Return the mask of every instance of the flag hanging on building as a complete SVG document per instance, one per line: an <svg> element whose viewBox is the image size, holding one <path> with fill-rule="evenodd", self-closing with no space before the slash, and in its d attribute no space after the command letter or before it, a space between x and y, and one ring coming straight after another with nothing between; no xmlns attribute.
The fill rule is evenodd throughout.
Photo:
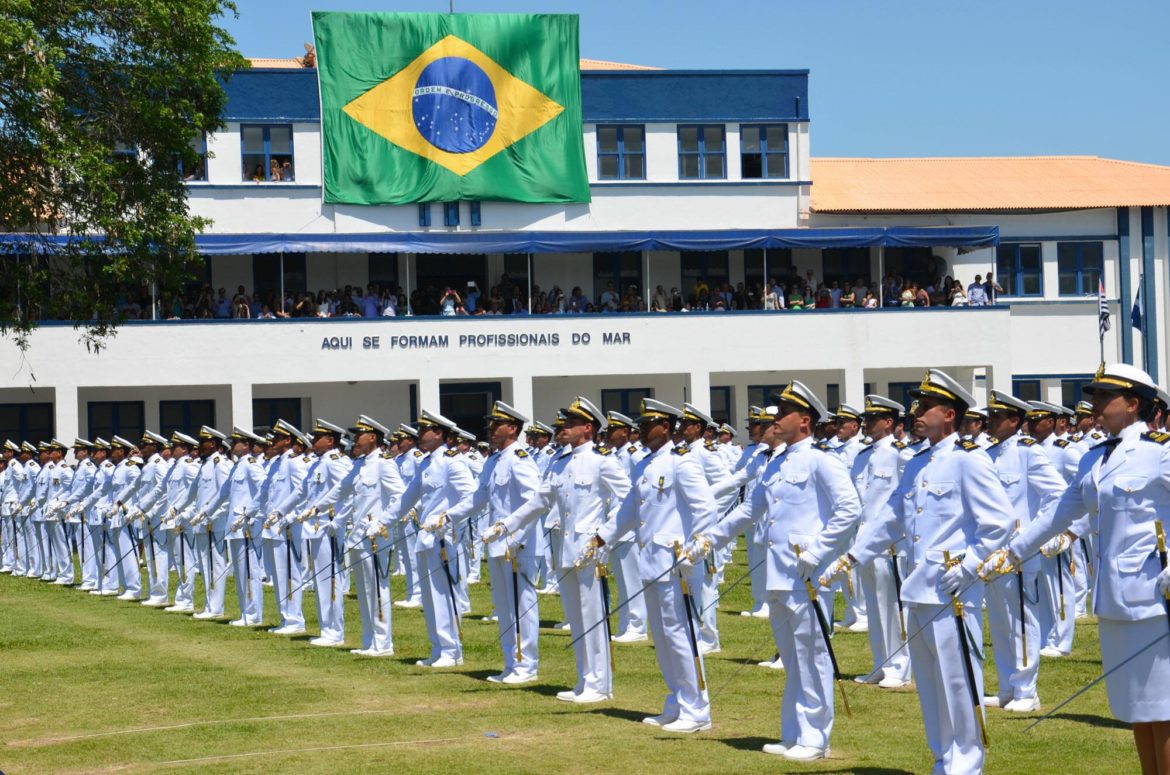
<svg viewBox="0 0 1170 775"><path fill-rule="evenodd" d="M1099 279L1098 303L1099 313L1099 333L1101 337L1111 329L1110 314L1108 304L1105 294L1103 279Z"/></svg>
<svg viewBox="0 0 1170 775"><path fill-rule="evenodd" d="M583 144L577 15L545 14L312 13L320 89L325 203L374 205L467 200L505 200L527 202L590 202Z"/></svg>
<svg viewBox="0 0 1170 775"><path fill-rule="evenodd" d="M1142 292L1142 286L1144 282L1144 277L1139 279L1138 287L1131 312L1131 322L1133 327L1142 330L1142 322L1144 311L1144 306Z"/></svg>

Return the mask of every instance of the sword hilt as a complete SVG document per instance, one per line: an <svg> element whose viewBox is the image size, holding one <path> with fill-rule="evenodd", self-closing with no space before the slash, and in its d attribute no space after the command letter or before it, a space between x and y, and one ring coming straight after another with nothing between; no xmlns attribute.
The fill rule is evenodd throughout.
<svg viewBox="0 0 1170 775"><path fill-rule="evenodd" d="M1157 541L1157 550L1161 555L1163 560L1165 560L1167 551L1165 534L1161 520L1155 520L1154 524Z"/></svg>

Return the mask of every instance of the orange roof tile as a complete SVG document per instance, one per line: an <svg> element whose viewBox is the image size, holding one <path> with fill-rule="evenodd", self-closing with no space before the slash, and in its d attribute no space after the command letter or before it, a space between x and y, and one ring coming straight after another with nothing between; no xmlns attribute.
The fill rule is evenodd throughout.
<svg viewBox="0 0 1170 775"><path fill-rule="evenodd" d="M580 62L580 69L584 71L605 70L657 70L662 68L600 60L582 58ZM302 57L292 58L249 58L252 66L258 68L297 69L304 67Z"/></svg>
<svg viewBox="0 0 1170 775"><path fill-rule="evenodd" d="M1085 156L1037 157L919 158L815 158L811 160L812 195L811 208L817 212L956 212L1036 210L1068 210L1132 206L1170 205L1170 167Z"/></svg>

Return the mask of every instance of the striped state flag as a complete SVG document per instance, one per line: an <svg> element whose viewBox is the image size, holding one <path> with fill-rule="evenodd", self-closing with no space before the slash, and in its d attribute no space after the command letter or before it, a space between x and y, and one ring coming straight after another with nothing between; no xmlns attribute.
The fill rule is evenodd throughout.
<svg viewBox="0 0 1170 775"><path fill-rule="evenodd" d="M1110 314L1104 288L1103 279L1099 281L1098 301L1099 303L1099 331L1101 336L1111 329Z"/></svg>

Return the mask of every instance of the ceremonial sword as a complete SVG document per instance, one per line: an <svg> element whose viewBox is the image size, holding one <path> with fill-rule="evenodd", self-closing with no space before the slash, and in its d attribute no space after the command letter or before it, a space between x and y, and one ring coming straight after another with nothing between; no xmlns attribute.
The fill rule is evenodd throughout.
<svg viewBox="0 0 1170 775"><path fill-rule="evenodd" d="M980 730L982 744L985 749L989 748L990 744L983 713L982 700L977 685L971 661L970 649L964 617L964 604L960 599L957 591L952 596L952 607L958 635L965 676L970 695L976 721ZM956 559L952 560L949 550L944 550L944 568L949 568L959 564L960 560Z"/></svg>

